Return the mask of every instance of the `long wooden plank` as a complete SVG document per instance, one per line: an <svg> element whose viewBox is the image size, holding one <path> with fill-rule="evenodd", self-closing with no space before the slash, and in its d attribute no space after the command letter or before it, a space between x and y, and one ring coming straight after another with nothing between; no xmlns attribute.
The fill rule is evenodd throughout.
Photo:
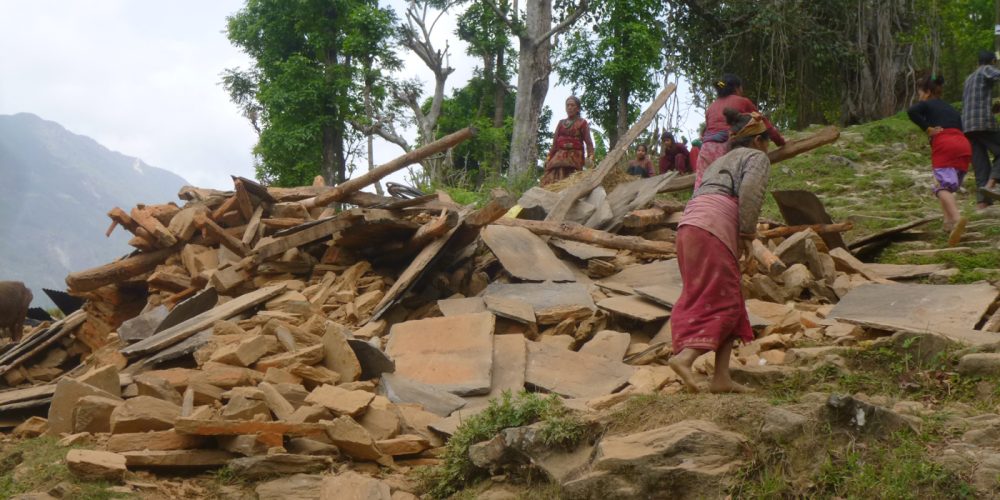
<svg viewBox="0 0 1000 500"><path fill-rule="evenodd" d="M86 320L87 314L82 311L78 311L67 318L64 324L56 331L51 334L37 345L9 361L4 360L4 364L0 365L0 376L23 363L34 356L40 353L58 341L72 332Z"/></svg>
<svg viewBox="0 0 1000 500"><path fill-rule="evenodd" d="M884 230L874 234L855 240L848 244L848 249L856 249L874 242L882 240L916 227L932 222L941 218L940 214L926 217Z"/></svg>
<svg viewBox="0 0 1000 500"><path fill-rule="evenodd" d="M153 353L177 343L201 331L211 327L216 321L225 319L277 296L285 290L285 284L277 284L248 293L189 319L175 326L159 332L148 338L124 348L120 351L124 356L133 357Z"/></svg>
<svg viewBox="0 0 1000 500"><path fill-rule="evenodd" d="M624 156L628 148L647 127L676 89L676 84L668 84L664 89L623 136L619 138L618 142L596 168L594 174L563 191L559 200L546 217L545 221L563 221L574 203L594 190L614 168Z"/></svg>
<svg viewBox="0 0 1000 500"><path fill-rule="evenodd" d="M350 226L352 218L350 212L342 212L332 217L318 222L305 229L276 238L260 240L252 252L257 263L272 257L283 254L287 250L327 237L338 231Z"/></svg>
<svg viewBox="0 0 1000 500"><path fill-rule="evenodd" d="M0 405L7 405L13 403L50 397L54 394L56 385L54 382L49 384L39 385L21 389L16 389L0 392Z"/></svg>
<svg viewBox="0 0 1000 500"><path fill-rule="evenodd" d="M828 126L811 135L800 139L790 140L783 146L768 152L768 158L772 164L785 160L827 144L834 142L839 138L840 132L836 126Z"/></svg>
<svg viewBox="0 0 1000 500"><path fill-rule="evenodd" d="M151 270L175 253L175 248L166 248L150 252L139 253L123 259L90 269L69 274L65 280L70 290L76 292L84 292L93 290L112 283L123 281Z"/></svg>

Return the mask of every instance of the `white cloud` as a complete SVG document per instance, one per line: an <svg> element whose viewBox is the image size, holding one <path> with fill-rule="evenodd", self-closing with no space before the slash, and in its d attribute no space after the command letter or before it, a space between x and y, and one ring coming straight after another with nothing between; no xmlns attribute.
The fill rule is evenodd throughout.
<svg viewBox="0 0 1000 500"><path fill-rule="evenodd" d="M226 17L244 6L241 0L150 2L115 0L74 1L68 0L0 0L0 88L0 114L28 112L59 123L75 133L85 135L112 149L144 160L148 164L174 171L195 185L217 188L231 188L230 174L253 177L251 149L257 137L219 83L223 69L237 66L248 67L252 62L229 42L224 35ZM455 14L444 15L433 33L439 49L448 43L455 72L448 79L448 94L471 79L477 61L465 54L465 44L455 36ZM432 75L415 55L401 51L406 67L401 73L422 78L427 94L432 90ZM556 86L555 73L546 101L559 118L568 89ZM375 149L375 161L380 164L401 154L397 146L381 143ZM386 1L402 19L405 0ZM412 141L416 130L407 131ZM402 173L393 180L403 181Z"/></svg>

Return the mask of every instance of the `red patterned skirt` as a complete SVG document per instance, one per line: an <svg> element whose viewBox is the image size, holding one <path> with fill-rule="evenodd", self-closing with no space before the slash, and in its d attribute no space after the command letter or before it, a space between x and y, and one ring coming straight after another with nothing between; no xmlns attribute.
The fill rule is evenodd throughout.
<svg viewBox="0 0 1000 500"><path fill-rule="evenodd" d="M675 354L687 348L715 351L725 342L730 341L735 337L746 343L754 339L741 289L741 273L737 260L721 240L702 228L685 224L678 229L676 240L678 261L683 283L681 296L674 306L670 320L672 331L672 347Z"/></svg>

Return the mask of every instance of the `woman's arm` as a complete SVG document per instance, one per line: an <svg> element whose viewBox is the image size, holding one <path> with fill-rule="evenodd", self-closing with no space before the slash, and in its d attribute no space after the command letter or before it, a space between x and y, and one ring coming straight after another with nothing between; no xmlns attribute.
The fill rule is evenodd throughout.
<svg viewBox="0 0 1000 500"><path fill-rule="evenodd" d="M746 165L742 173L742 178L738 195L739 211L739 231L741 235L750 235L756 233L757 222L760 214L769 176L770 162L765 153L761 152L749 156L746 160Z"/></svg>

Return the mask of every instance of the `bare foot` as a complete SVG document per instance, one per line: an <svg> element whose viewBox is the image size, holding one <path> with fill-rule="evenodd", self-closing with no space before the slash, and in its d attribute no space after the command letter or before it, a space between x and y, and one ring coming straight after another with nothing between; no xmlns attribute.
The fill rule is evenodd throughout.
<svg viewBox="0 0 1000 500"><path fill-rule="evenodd" d="M681 379L687 389L693 393L698 393L700 391L695 381L689 365L685 365L684 361L675 356L668 361L668 364L671 368Z"/></svg>
<svg viewBox="0 0 1000 500"><path fill-rule="evenodd" d="M714 394L731 393L752 393L754 390L746 386L737 383L731 380L727 382L712 382L709 387L709 391Z"/></svg>
<svg viewBox="0 0 1000 500"><path fill-rule="evenodd" d="M959 244L964 233L966 225L968 221L966 217L961 217L954 225L950 231L949 235L948 244L949 247L953 247Z"/></svg>

